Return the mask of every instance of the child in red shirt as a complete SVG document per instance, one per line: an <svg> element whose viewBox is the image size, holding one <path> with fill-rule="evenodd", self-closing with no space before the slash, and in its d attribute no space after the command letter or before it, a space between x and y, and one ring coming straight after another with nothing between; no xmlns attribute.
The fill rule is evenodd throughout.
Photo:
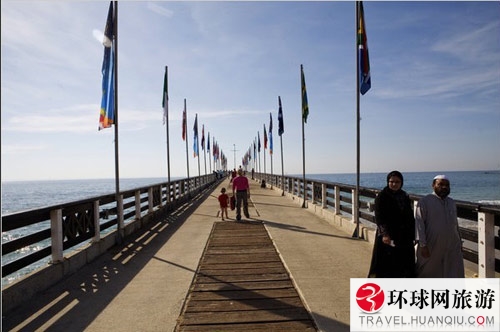
<svg viewBox="0 0 500 332"><path fill-rule="evenodd" d="M226 189L224 188L221 189L221 193L218 197L219 202L220 204L222 220L226 220L224 218L224 213L227 219L228 217L228 213L229 197L226 193Z"/></svg>

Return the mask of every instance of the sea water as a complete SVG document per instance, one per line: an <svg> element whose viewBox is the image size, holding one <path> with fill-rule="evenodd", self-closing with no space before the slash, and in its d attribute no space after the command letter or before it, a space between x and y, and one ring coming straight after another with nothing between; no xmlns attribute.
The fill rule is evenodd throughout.
<svg viewBox="0 0 500 332"><path fill-rule="evenodd" d="M403 186L403 190L410 194L421 195L432 193L432 182L435 175L444 174L449 178L451 189L450 197L456 200L472 202L500 206L500 171L456 171L452 172L413 172L403 173L404 181ZM387 184L386 179L387 173L360 173L360 186L370 188L382 190ZM352 185L356 185L356 174L315 174L307 175L306 178Z"/></svg>

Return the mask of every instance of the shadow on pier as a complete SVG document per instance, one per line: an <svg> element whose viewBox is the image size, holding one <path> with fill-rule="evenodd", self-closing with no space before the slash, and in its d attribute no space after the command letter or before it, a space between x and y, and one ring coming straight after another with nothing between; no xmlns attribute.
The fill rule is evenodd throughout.
<svg viewBox="0 0 500 332"><path fill-rule="evenodd" d="M217 216L218 206L217 196L222 186L230 187L227 179L216 188L205 191L173 212L166 218L150 224L147 229L138 232L110 251L56 285L40 293L34 298L11 311L2 314L3 331L223 331L271 331L275 330L298 331L349 331L350 309L349 292L350 278L366 278L371 252L371 243L356 239L300 206L294 201L281 195L281 191L262 187L251 180L252 205L249 219L239 224L232 219L223 223Z"/></svg>

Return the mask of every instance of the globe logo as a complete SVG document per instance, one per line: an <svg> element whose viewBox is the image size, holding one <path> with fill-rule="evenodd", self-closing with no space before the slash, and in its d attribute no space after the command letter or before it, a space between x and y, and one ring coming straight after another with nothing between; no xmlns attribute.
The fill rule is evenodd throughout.
<svg viewBox="0 0 500 332"><path fill-rule="evenodd" d="M385 296L383 291L380 286L374 283L366 283L359 287L356 293L356 301L359 307L363 312L368 313L375 313L379 311L383 307Z"/></svg>

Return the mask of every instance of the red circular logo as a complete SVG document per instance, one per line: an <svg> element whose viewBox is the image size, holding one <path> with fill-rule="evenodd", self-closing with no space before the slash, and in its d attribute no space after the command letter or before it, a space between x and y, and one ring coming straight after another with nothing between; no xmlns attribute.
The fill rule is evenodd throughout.
<svg viewBox="0 0 500 332"><path fill-rule="evenodd" d="M366 283L358 288L356 295L356 301L359 307L363 312L368 313L374 313L379 311L382 307L384 303L385 296L383 291L379 285L372 283Z"/></svg>

